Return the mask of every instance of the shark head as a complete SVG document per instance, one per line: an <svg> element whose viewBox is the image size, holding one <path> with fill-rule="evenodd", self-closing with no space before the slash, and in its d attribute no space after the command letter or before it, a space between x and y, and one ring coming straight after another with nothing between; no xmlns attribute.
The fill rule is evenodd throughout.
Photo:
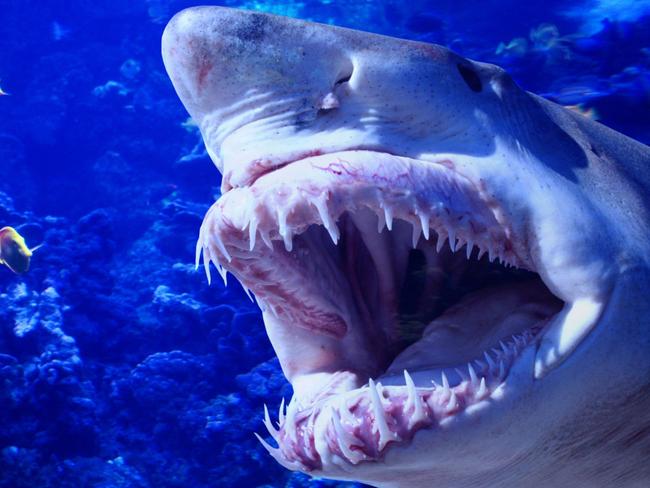
<svg viewBox="0 0 650 488"><path fill-rule="evenodd" d="M286 409L282 404L276 428L266 410L265 421L273 442L261 441L278 462L290 469L330 478L357 480L379 486L505 485L524 482L638 480L649 475L645 457L650 445L650 347L648 283L648 201L650 150L629 138L522 90L500 67L468 60L442 47L253 12L201 6L178 13L165 29L162 47L165 66L185 107L198 124L209 154L222 175L222 194L205 216L197 247L197 266L201 253L209 280L212 263L224 278L229 271L256 296L270 340L295 393Z"/></svg>

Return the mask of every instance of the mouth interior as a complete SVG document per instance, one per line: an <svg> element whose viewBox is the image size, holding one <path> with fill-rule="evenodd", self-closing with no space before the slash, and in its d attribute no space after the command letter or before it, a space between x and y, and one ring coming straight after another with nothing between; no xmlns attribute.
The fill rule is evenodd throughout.
<svg viewBox="0 0 650 488"><path fill-rule="evenodd" d="M413 246L412 225L406 221L396 220L391 231L377 231L378 219L370 209L343 213L339 219L340 241L334 245L323 226L312 225L302 234L295 236L292 253L299 254L300 249L307 248L318 251L309 255L313 261L329 261L330 269L336 269L347 282L359 324L353 325L368 331L367 343L373 343L377 360L375 370L366 372L369 376L381 379L383 384L403 384L403 370L410 372L417 386L428 387L434 381L440 384L443 371L452 386L461 382L463 377L456 371L472 360L484 358L484 353L525 333L536 335L550 317L561 309L563 302L554 296L536 273L504 264L495 259L491 262L487 251L479 259L480 249L452 249L449 240L439 236L419 240Z"/></svg>
<svg viewBox="0 0 650 488"><path fill-rule="evenodd" d="M565 304L549 290L533 268L527 251L478 195L474 186L446 166L361 150L321 156L295 162L260 177L249 186L231 189L216 202L206 216L197 247L197 262L202 250L207 274L212 261L225 277L225 268L252 290L264 314L265 325L285 373L295 390L286 412L281 405L277 431L266 412L265 425L280 447L264 446L286 468L307 471L323 469L332 462L332 453L351 464L380 459L388 443L409 441L418 429L441 427L447 419L483 402L507 381L508 372Z"/></svg>

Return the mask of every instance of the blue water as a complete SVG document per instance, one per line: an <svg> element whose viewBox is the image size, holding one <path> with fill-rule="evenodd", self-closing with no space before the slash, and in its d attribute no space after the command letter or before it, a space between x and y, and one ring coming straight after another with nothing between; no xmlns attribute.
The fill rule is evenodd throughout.
<svg viewBox="0 0 650 488"><path fill-rule="evenodd" d="M291 395L263 329L261 316L236 283L207 285L204 276L193 269L194 244L203 215L218 194L219 179L166 76L159 53L161 30L174 11L201 2L152 0L0 0L0 86L9 96L0 95L0 226L17 226L30 245L45 244L35 253L29 274L19 276L0 268L0 487L263 487L346 486L293 475L276 465L258 444L251 432L262 432L262 403L275 407ZM634 138L650 144L650 1L642 0L528 1L514 0L317 2L289 1L216 2L446 45L470 58L497 63L508 69L521 86L565 105L569 105Z"/></svg>

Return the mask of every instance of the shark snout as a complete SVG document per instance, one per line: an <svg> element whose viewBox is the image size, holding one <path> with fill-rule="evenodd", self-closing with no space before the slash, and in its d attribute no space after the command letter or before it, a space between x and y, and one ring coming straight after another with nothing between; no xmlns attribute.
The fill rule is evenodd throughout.
<svg viewBox="0 0 650 488"><path fill-rule="evenodd" d="M310 31L314 27L302 22L261 13L234 9L197 7L182 11L171 20L164 32L162 44L163 59L173 82L192 116L198 118L216 111L225 118L235 112L241 113L240 106L248 100L257 106L264 105L261 95L280 103L291 101L295 105L319 105L324 109L332 109L339 103L330 92L331 86L342 79L349 79L352 70L350 56L335 45L336 31L326 36L313 36Z"/></svg>
<svg viewBox="0 0 650 488"><path fill-rule="evenodd" d="M249 185L259 176L307 156L353 150L370 150L416 158L435 147L435 153L477 151L475 141L486 139L483 129L484 122L476 117L488 110L484 105L497 98L489 87L490 69L481 67L440 46L394 40L380 35L370 35L347 29L255 12L218 7L197 7L182 11L171 20L163 35L162 50L165 66L182 101L200 129L209 154L223 175L222 190ZM489 144L483 144L478 151L490 151ZM388 55L393 62L385 63Z"/></svg>

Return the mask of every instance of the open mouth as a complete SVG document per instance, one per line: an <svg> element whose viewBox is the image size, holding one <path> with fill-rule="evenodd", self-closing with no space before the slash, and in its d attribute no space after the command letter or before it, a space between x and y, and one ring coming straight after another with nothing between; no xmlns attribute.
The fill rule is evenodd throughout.
<svg viewBox="0 0 650 488"><path fill-rule="evenodd" d="M266 326L284 370L297 392L286 409L281 405L277 429L266 411L265 424L278 445L277 449L259 438L272 455L287 468L306 471L323 470L327 465L378 460L391 445L409 442L417 430L443 428L449 420L482 404L507 385L510 370L528 347L534 347L546 324L563 309L564 302L552 294L534 269L527 240L514 235L497 202L487 200L475 185L454 171L452 162L431 163L369 151L349 151L306 158L260 176L248 186L230 189L216 202L205 217L197 247L197 264L202 251L208 278L212 261L224 278L228 270L253 292L264 313Z"/></svg>

